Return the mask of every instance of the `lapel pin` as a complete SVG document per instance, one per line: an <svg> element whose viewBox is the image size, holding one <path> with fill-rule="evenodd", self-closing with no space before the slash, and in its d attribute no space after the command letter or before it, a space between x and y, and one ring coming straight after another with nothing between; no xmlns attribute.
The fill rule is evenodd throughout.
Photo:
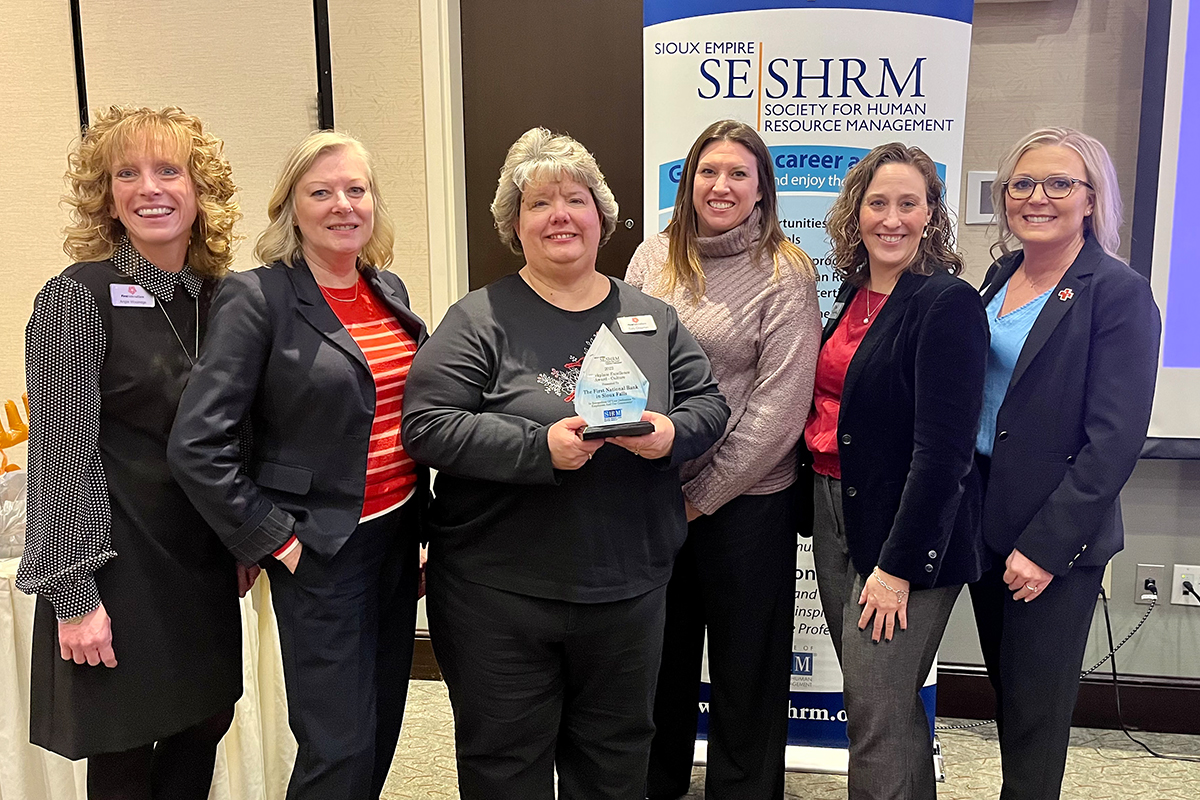
<svg viewBox="0 0 1200 800"><path fill-rule="evenodd" d="M1066 302L1073 298L1074 293L1071 288L1065 288L1058 293L1058 297L1061 302Z"/></svg>

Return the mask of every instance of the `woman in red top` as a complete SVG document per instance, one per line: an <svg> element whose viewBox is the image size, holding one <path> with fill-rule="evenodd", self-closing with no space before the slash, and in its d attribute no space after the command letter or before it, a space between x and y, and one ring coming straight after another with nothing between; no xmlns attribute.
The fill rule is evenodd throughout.
<svg viewBox="0 0 1200 800"><path fill-rule="evenodd" d="M848 791L850 800L873 798L935 799L930 723L919 695L960 589L981 575L983 552L978 528L980 489L973 451L981 404L988 343L987 325L979 294L957 276L963 264L954 250L949 216L934 163L920 149L896 143L876 147L847 173L840 195L826 218L837 270L844 280L825 330L817 367L814 404L804 432L815 474L814 557L822 605L842 667L850 746Z"/></svg>
<svg viewBox="0 0 1200 800"><path fill-rule="evenodd" d="M399 436L402 396L413 354L426 333L410 307L402 280L380 269L391 261L393 233L365 148L350 136L325 130L306 137L288 157L268 207L270 225L259 239L255 254L270 266L228 276L213 302L212 319L225 327L220 336L210 335L182 399L171 438L170 455L176 479L241 564L266 564L280 630L290 726L300 745L287 797L358 799L379 797L399 735L411 662L417 593L418 517L425 500L426 476L404 452Z"/></svg>

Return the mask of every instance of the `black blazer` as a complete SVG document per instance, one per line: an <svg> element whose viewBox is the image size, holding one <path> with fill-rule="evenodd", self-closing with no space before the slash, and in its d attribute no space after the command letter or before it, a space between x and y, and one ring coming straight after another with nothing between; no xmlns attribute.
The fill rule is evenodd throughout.
<svg viewBox="0 0 1200 800"><path fill-rule="evenodd" d="M249 565L269 556L294 534L305 547L327 557L336 553L358 525L365 489L365 470L375 406L375 383L365 358L324 298L307 264L301 261L292 269L281 263L227 276L216 291L205 343L181 400L169 442L168 456L175 479L239 561ZM419 345L427 336L424 324L409 308L408 293L398 276L368 268L363 271L364 279ZM422 468L413 502L423 505L427 500L428 474ZM250 418L250 442L238 440Z"/></svg>
<svg viewBox="0 0 1200 800"><path fill-rule="evenodd" d="M1124 547L1118 495L1134 468L1147 434L1157 371L1161 322L1148 281L1105 251L1090 237L1047 301L1024 343L999 412L983 513L984 539L990 549L1005 558L1014 548L1046 570L1061 576L1075 564L1101 566ZM1019 251L997 261L987 272L981 292L985 304L991 301L1020 265L1024 255Z"/></svg>
<svg viewBox="0 0 1200 800"><path fill-rule="evenodd" d="M846 373L837 430L842 481L842 500L847 541L854 566L864 576L876 566L921 588L962 584L976 580L984 569L984 551L979 534L980 479L973 459L990 336L980 297L969 284L941 270L928 276L905 272L857 349ZM822 335L827 342L857 288L844 282Z"/></svg>

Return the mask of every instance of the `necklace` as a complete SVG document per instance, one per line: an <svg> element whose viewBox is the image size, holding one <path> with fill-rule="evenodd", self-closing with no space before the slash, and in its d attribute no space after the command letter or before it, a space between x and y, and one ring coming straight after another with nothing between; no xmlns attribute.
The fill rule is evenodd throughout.
<svg viewBox="0 0 1200 800"><path fill-rule="evenodd" d="M1040 290L1032 279L1027 271L1022 268L1025 279L1030 289L1034 292L1035 296L1040 296L1043 292L1049 290ZM1060 278L1054 278L1053 285L1057 285ZM1053 289L1053 286L1049 287Z"/></svg>
<svg viewBox="0 0 1200 800"><path fill-rule="evenodd" d="M864 325L870 323L872 311L870 305L871 298L870 297L871 292L869 288L866 289L866 316L863 320ZM889 295L884 295L884 299L880 303L875 309L873 313L878 313L888 296Z"/></svg>
<svg viewBox="0 0 1200 800"><path fill-rule="evenodd" d="M329 299L344 303L352 303L358 300L361 280L356 280L354 287L354 296L349 299L338 297L332 293L332 287L328 287L318 284L323 294Z"/></svg>
<svg viewBox="0 0 1200 800"><path fill-rule="evenodd" d="M177 330L162 303L156 303L165 317L181 348L187 357L191 365L195 366L195 359L198 358L199 310L199 303L197 299L195 303L195 331L194 355L188 352Z"/></svg>

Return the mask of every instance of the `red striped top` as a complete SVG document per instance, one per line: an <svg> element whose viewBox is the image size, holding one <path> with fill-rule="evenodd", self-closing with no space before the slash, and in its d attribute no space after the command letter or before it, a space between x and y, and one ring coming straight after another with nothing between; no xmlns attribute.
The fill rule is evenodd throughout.
<svg viewBox="0 0 1200 800"><path fill-rule="evenodd" d="M401 414L404 388L417 344L395 317L374 295L361 276L356 286L345 289L320 288L330 306L357 344L368 362L376 386L376 403L368 450L365 497L360 522L375 518L402 505L413 493L416 482L416 465L403 449L400 436Z"/></svg>

